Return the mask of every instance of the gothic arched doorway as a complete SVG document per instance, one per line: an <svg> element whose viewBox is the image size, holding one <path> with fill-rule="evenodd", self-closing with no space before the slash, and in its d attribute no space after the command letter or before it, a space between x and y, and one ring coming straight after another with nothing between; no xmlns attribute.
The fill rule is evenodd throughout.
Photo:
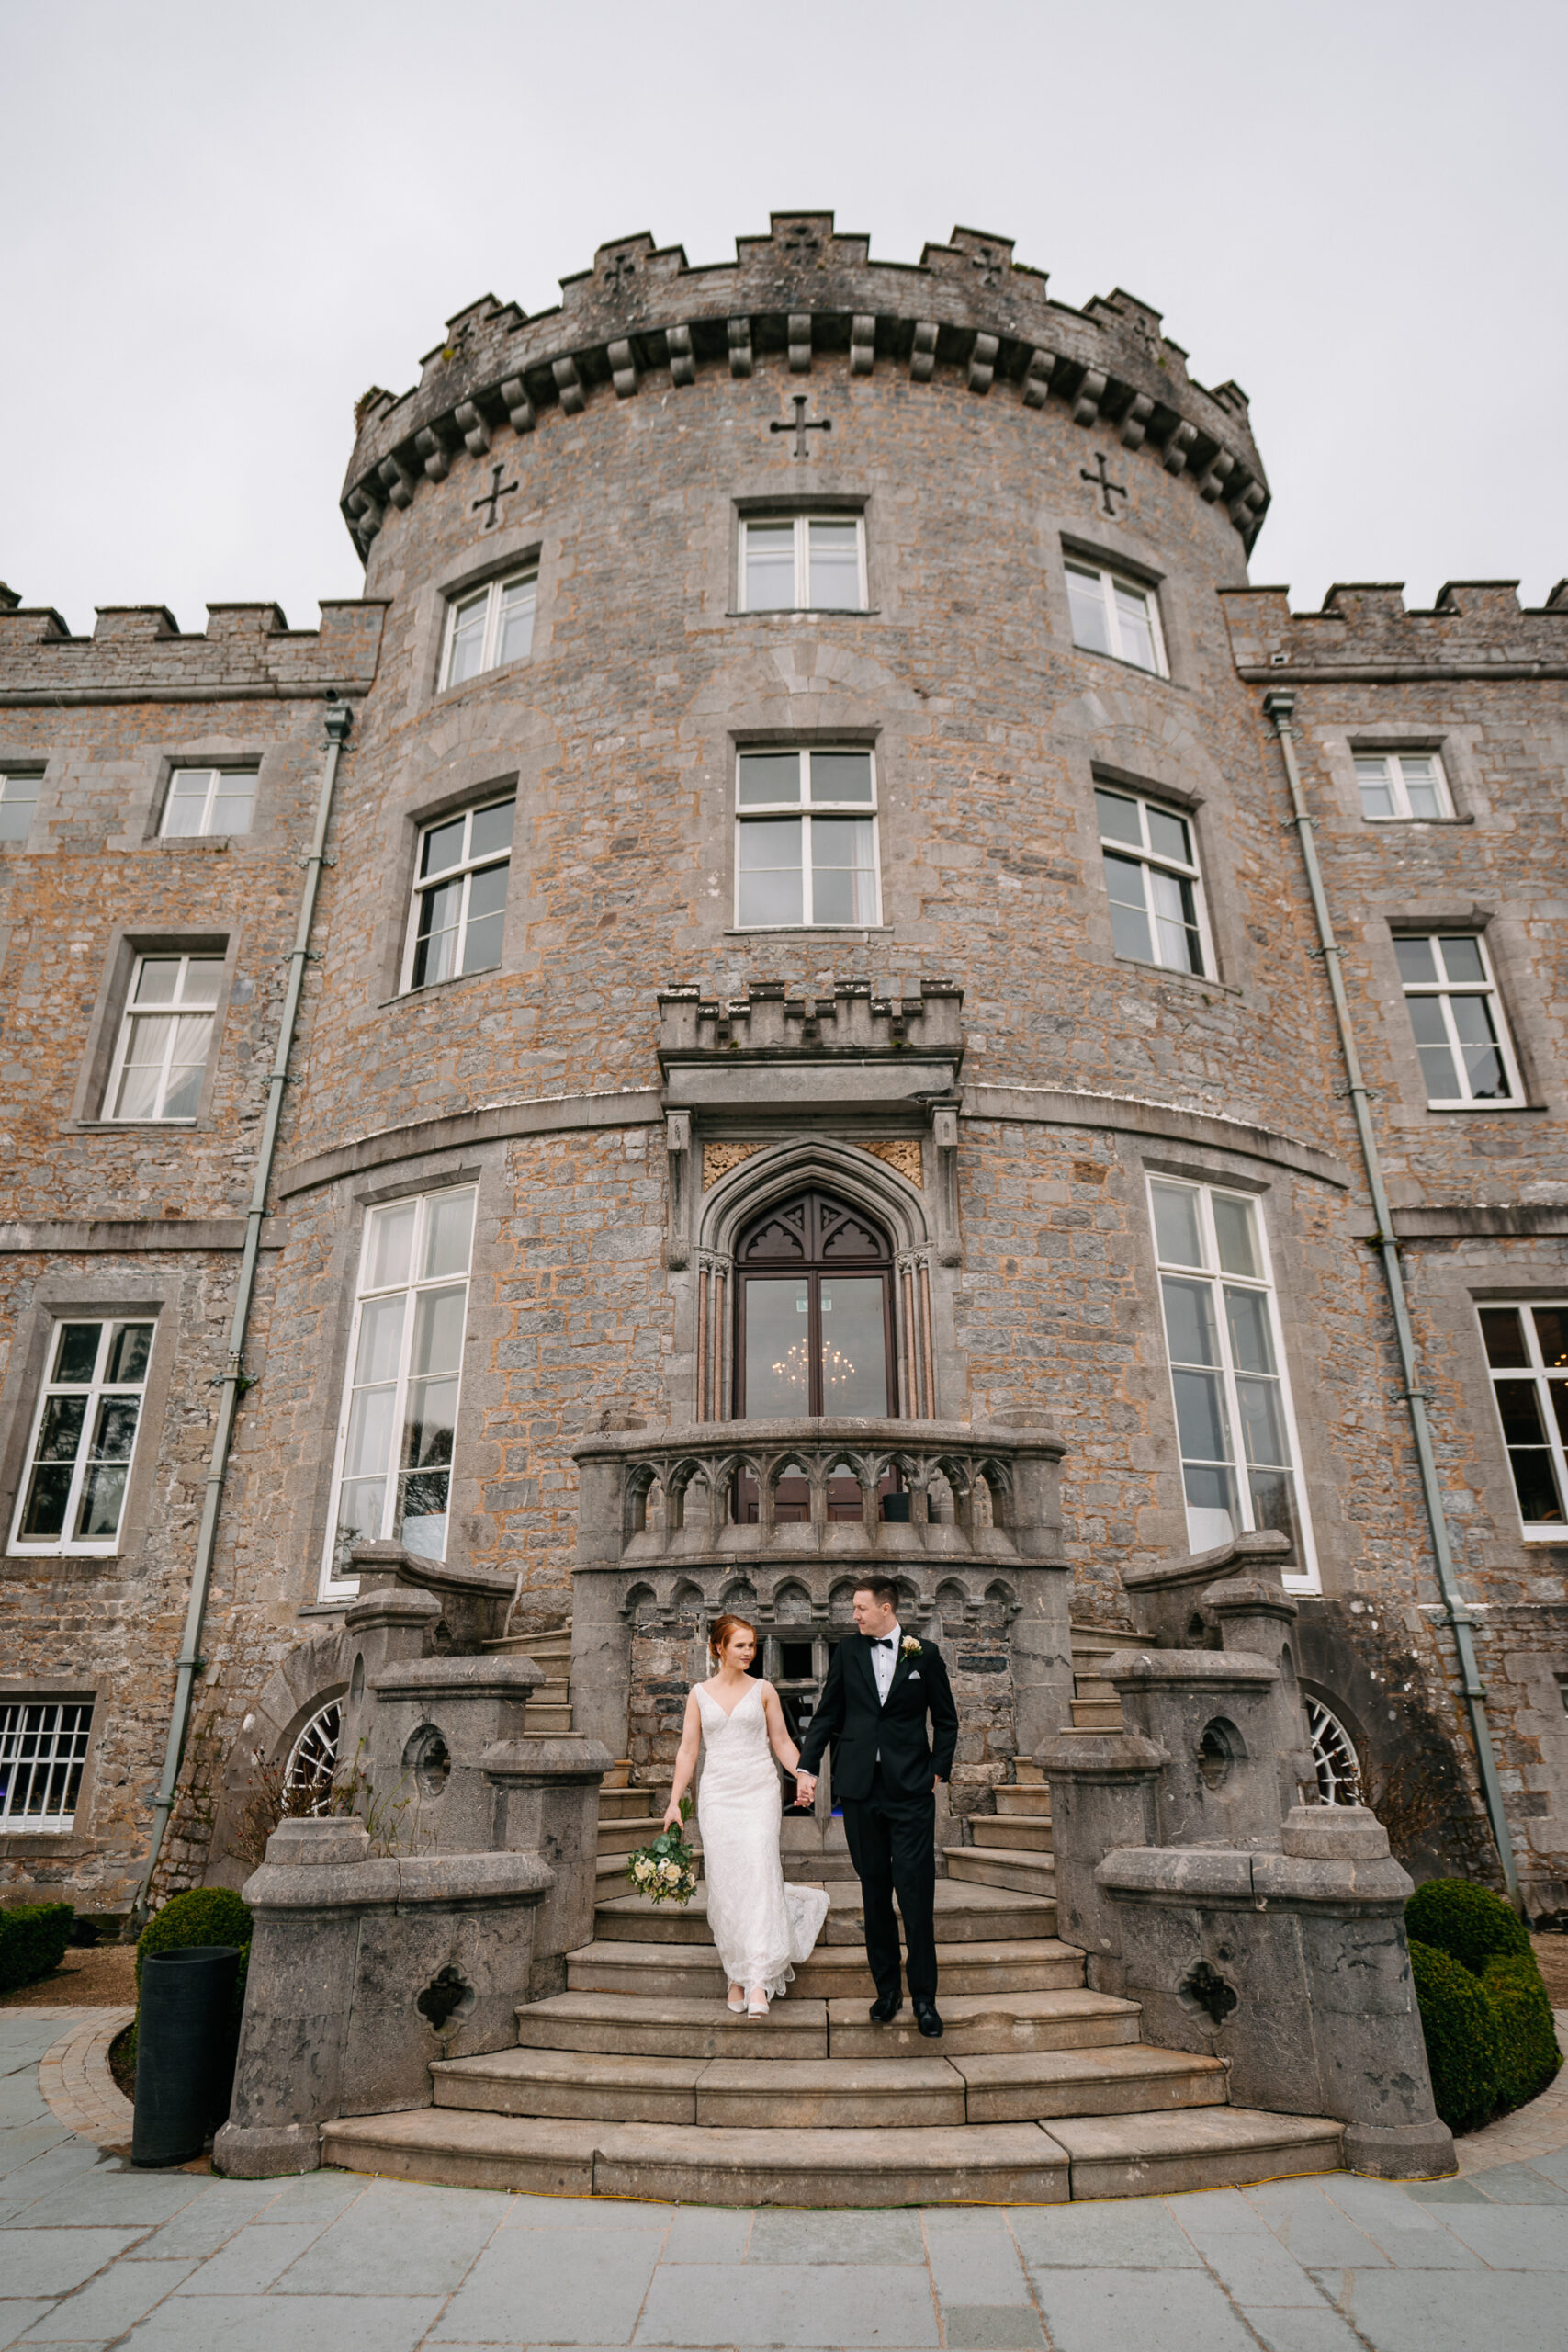
<svg viewBox="0 0 1568 2352"><path fill-rule="evenodd" d="M736 1251L736 1413L740 1418L884 1417L897 1413L894 1345L893 1252L887 1238L863 1211L815 1187L768 1208L743 1231Z"/></svg>

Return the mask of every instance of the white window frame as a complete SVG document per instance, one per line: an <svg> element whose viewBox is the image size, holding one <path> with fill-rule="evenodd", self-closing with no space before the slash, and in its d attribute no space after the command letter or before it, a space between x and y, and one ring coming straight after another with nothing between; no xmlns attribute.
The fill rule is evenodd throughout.
<svg viewBox="0 0 1568 2352"><path fill-rule="evenodd" d="M221 995L223 956L209 950L184 953L153 950L135 956L100 1115L103 1123L141 1125L195 1126L200 1111L167 1117L161 1110L149 1114L120 1114L111 1109L118 1095L135 1026L145 1020L208 1017L208 1033L203 1069L209 1071L219 1002ZM175 997L164 1002L138 1003L136 993L147 965L168 962L179 964ZM210 1001L184 1001L191 964L216 966ZM159 1102L166 1102L175 1034L172 1026L159 1082Z"/></svg>
<svg viewBox="0 0 1568 2352"><path fill-rule="evenodd" d="M508 874L508 898L510 894L510 872L515 830L516 792L511 791L483 799L420 826L414 861L415 865L399 992L418 993L468 976L463 967L468 942L473 876L504 865ZM416 984L412 976L419 944L419 920L423 897L460 879L463 896L457 924L458 944L455 969L442 980L424 979ZM492 851L475 855L471 854L474 818L502 805L513 809L513 829L504 854ZM464 854L451 865L427 876L421 872L426 840L457 820L460 814L464 822ZM499 969L500 964L481 967L485 972Z"/></svg>
<svg viewBox="0 0 1568 2352"><path fill-rule="evenodd" d="M739 605L742 611L772 612L792 610L866 611L869 601L864 514L827 510L791 515L761 514L741 517L739 559ZM809 532L812 524L853 525L856 532L858 559L858 603L852 606L817 606L810 601ZM787 524L794 527L795 595L793 606L750 605L748 599L749 574L748 555L750 532L754 526L777 531Z"/></svg>
<svg viewBox="0 0 1568 2352"><path fill-rule="evenodd" d="M1065 559L1066 573L1098 583L1110 644L1109 657L1120 661L1145 674L1169 678L1157 589L1150 583L1106 567L1100 567L1073 555ZM1152 668L1122 650L1122 627L1114 593L1117 587L1142 599L1147 612L1155 662ZM1074 631L1073 642L1081 650L1104 654L1105 649L1082 645ZM1071 612L1071 588L1068 584L1069 616Z"/></svg>
<svg viewBox="0 0 1568 2352"><path fill-rule="evenodd" d="M486 607L480 662L468 678L457 683L464 684L501 665L499 651L502 602L508 591L526 585L533 590L529 626L529 645L523 652L510 657L508 662L530 659L537 608L537 565L529 565L497 577L479 587L453 595L447 600L440 671L441 691L452 684L451 673L454 650L459 621L482 600Z"/></svg>
<svg viewBox="0 0 1568 2352"><path fill-rule="evenodd" d="M1437 999L1440 1008L1445 1036L1454 1069L1465 1091L1454 1098L1426 1094L1427 1108L1481 1113L1523 1108L1524 1091L1505 1012L1483 934L1453 925L1448 931L1403 929L1395 933L1396 952L1399 939L1425 939L1434 947L1438 971L1446 975L1446 960L1441 952L1444 937L1464 938L1475 943L1484 973L1482 981L1439 979L1434 982L1409 981L1400 973L1402 992L1407 1007L1414 998ZM1505 1097L1478 1097L1470 1092L1470 1080L1452 1012L1451 1000L1458 995L1488 999L1495 1042L1510 1092ZM1426 1076L1413 1026L1410 1033L1425 1092Z"/></svg>
<svg viewBox="0 0 1568 2352"><path fill-rule="evenodd" d="M386 1539L395 1525L400 1466L399 1457L405 1424L419 1295L463 1286L465 1336L456 1376L457 1391L453 1415L454 1459L447 1466L447 1522L450 1529L451 1479L456 1476L456 1432L461 1409L463 1356L466 1352L468 1313L473 1272L473 1215L478 1212L476 1186L448 1186L367 1208L364 1217L352 1319L336 1434L320 1594L326 1600L356 1591L358 1579L337 1575L335 1559L344 1476L364 1312L367 1303L401 1294L410 1301L404 1311L391 1413L390 1450L386 1466L380 1534ZM462 1273L419 1277L433 1204L446 1204L464 1196L471 1203L468 1258ZM410 1206L416 1209L406 1282L366 1287L377 1217Z"/></svg>
<svg viewBox="0 0 1568 2352"><path fill-rule="evenodd" d="M742 745L735 757L734 928L751 931L826 929L860 931L879 927L882 920L878 764L874 747L862 743L824 743L808 745ZM770 821L794 817L801 824L802 920L798 925L775 923L748 924L741 920L741 831L746 823L756 819ZM813 814L838 820L852 817L870 821L874 909L867 922L815 922L812 906L814 887L810 853L810 830ZM780 753L793 752L801 762L802 795L795 801L739 806L740 759L752 752ZM870 801L813 801L809 797L810 760L816 752L864 755L870 764L871 796Z"/></svg>
<svg viewBox="0 0 1568 2352"><path fill-rule="evenodd" d="M36 809L46 771L41 764L18 764L0 769L0 807L26 807L29 812L27 825L19 834L0 834L0 850L6 847L22 848L26 843ZM14 794L11 787L17 783L26 783L33 787L31 793Z"/></svg>
<svg viewBox="0 0 1568 2352"><path fill-rule="evenodd" d="M1440 753L1434 748L1388 752L1365 747L1352 751L1362 819L1370 823L1451 821L1455 814L1452 796ZM1411 807L1404 764L1405 760L1429 762L1439 805L1435 816L1417 815ZM1388 814L1377 814L1366 808L1361 769L1376 764L1382 770L1382 781L1394 805Z"/></svg>
<svg viewBox="0 0 1568 2352"><path fill-rule="evenodd" d="M250 831L259 778L259 767L207 767L179 764L171 770L160 827L160 838L173 840L215 837L235 838ZM251 785L245 826L239 828L213 825L215 805L224 786L243 778ZM207 779L199 822L193 831L171 831L170 820L177 805L191 806L195 794L182 795L176 790L180 781L200 775Z"/></svg>
<svg viewBox="0 0 1568 2352"><path fill-rule="evenodd" d="M1525 1366L1493 1365L1483 1331L1483 1348L1492 1385L1500 1442L1508 1462L1510 1487L1524 1542L1568 1543L1568 1516L1559 1521L1525 1521L1513 1467L1512 1453L1495 1391L1504 1380L1534 1382L1538 1408L1547 1437L1547 1446L1564 1512L1568 1515L1568 1448L1550 1396L1552 1385L1568 1385L1568 1370L1546 1365L1535 1323L1535 1308L1555 1308L1568 1316L1568 1296L1536 1299L1477 1300L1477 1312L1511 1310L1519 1316L1529 1361Z"/></svg>
<svg viewBox="0 0 1568 2352"><path fill-rule="evenodd" d="M1134 805L1139 812L1140 846L1099 832L1103 862L1106 854L1122 857L1124 861L1162 871L1191 884L1201 962L1196 974L1188 967L1168 963L1159 954L1159 932L1145 888L1145 914L1150 929L1151 956L1145 958L1132 956L1116 947L1117 959L1154 965L1161 969L1188 972L1190 977L1215 978L1217 967L1208 919L1201 871L1197 856L1196 828L1192 813L1154 794L1147 794L1095 777L1097 831L1100 826L1099 797L1100 794ZM1192 861L1187 865L1153 848L1147 817L1150 809L1182 823L1194 851Z"/></svg>
<svg viewBox="0 0 1568 2352"><path fill-rule="evenodd" d="M1289 1458L1282 1465L1291 1475L1301 1536L1296 1569L1284 1573L1284 1583L1295 1589L1317 1590L1318 1576L1312 1526L1263 1204L1258 1195L1221 1183L1168 1175L1156 1170L1147 1175L1147 1214L1160 1293L1161 1328L1169 1378L1175 1441L1186 1509L1185 1467L1169 1336L1163 1290L1164 1276L1209 1282L1213 1299L1213 1323L1221 1362L1200 1369L1220 1372L1232 1450L1229 1464L1243 1525L1235 1532L1253 1532L1255 1525L1235 1363L1223 1293L1227 1284L1264 1296ZM1161 1257L1154 1191L1156 1183L1186 1191L1197 1197L1201 1243L1206 1262L1199 1267L1182 1265ZM1255 1278L1222 1272L1213 1214L1216 1193L1248 1205L1262 1272ZM1189 1531L1194 1551L1214 1547L1198 1543Z"/></svg>
<svg viewBox="0 0 1568 2352"><path fill-rule="evenodd" d="M81 1784L89 1757L95 1702L91 1699L0 1698L0 1766L8 1767L0 1794L0 1835L69 1834L73 1830ZM34 1810L17 1800L31 1794L41 1771L46 1807ZM23 1743L32 1743L33 1753L23 1755ZM49 1802L58 1796L69 1800L64 1804Z"/></svg>
<svg viewBox="0 0 1568 2352"><path fill-rule="evenodd" d="M12 1553L52 1556L110 1556L118 1553L138 1447L145 1419L146 1398L156 1340L156 1317L150 1314L98 1315L59 1312L52 1317L46 1366L54 1367L65 1327L97 1324L100 1329L92 1374L87 1382L63 1381L46 1373L30 1425L28 1443L14 1511L9 1547ZM105 1398L136 1397L137 1419L127 1458L120 1507L113 1535L92 1538L76 1537L71 1532L79 1514L100 1408ZM82 1396L85 1402L61 1530L58 1537L28 1538L22 1533L45 1418L51 1396ZM139 1382L109 1381L107 1376L107 1360L115 1333L129 1328L149 1330L147 1361Z"/></svg>

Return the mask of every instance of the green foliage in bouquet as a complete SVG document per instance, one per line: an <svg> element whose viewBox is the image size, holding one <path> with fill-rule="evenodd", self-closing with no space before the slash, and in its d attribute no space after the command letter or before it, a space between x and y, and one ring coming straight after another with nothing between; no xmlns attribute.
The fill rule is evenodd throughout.
<svg viewBox="0 0 1568 2352"><path fill-rule="evenodd" d="M683 1905L689 1901L698 1883L698 1860L685 1841L684 1826L694 1810L690 1797L682 1797L680 1804L681 1826L666 1828L649 1845L636 1849L627 1858L626 1874L634 1889L656 1904L672 1900Z"/></svg>

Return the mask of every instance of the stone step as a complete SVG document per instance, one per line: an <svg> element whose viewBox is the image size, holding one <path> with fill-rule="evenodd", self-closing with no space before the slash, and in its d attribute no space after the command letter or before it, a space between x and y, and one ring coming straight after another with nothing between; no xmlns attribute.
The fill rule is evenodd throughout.
<svg viewBox="0 0 1568 2352"><path fill-rule="evenodd" d="M1050 1817L1021 1816L999 1814L993 1815L972 1815L967 1825L973 1843L991 1849L1015 1849L1028 1851L1050 1853L1052 1842Z"/></svg>
<svg viewBox="0 0 1568 2352"><path fill-rule="evenodd" d="M1086 1700L1075 1697L1071 1702L1072 1726L1075 1731L1094 1730L1114 1731L1125 1728L1120 1700Z"/></svg>
<svg viewBox="0 0 1568 2352"><path fill-rule="evenodd" d="M457 2185L576 2197L599 2196L739 2207L779 2205L819 2209L987 2202L1053 2203L1067 2199L1071 2170L1065 2151L1038 2125L793 2131L538 2120L432 2107L411 2112L339 2120L323 2127L323 2160L351 2170Z"/></svg>
<svg viewBox="0 0 1568 2352"><path fill-rule="evenodd" d="M703 1999L626 1997L621 1993L570 1992L518 2007L518 2046L545 2050L702 2058L744 2054L750 2064L776 2058L863 2058L931 2054L931 2044L919 2036L908 2006L891 2025L872 2025L866 1999L809 2000L794 1994L773 2006L765 2020L745 2020L728 2012L720 1985ZM946 2056L1023 2053L1136 2044L1139 2033L1138 2005L1078 1986L1033 1992L938 1996L946 2030L941 2049Z"/></svg>
<svg viewBox="0 0 1568 2352"><path fill-rule="evenodd" d="M1075 1695L1078 1700L1120 1704L1120 1698L1115 1685L1098 1674L1075 1672Z"/></svg>
<svg viewBox="0 0 1568 2352"><path fill-rule="evenodd" d="M712 1945L597 1941L567 1955L567 1990L691 1998L723 1994L725 1979ZM1009 1993L1082 1985L1083 1954L1080 1949L1044 1937L986 1944L938 1943L939 1979L945 1993ZM820 1947L796 1968L792 1991L802 1998L874 1998L874 1988L862 1951L852 1947Z"/></svg>
<svg viewBox="0 0 1568 2352"><path fill-rule="evenodd" d="M998 1816L1024 1816L1049 1820L1051 1815L1051 1793L1047 1785L1000 1785L993 1792Z"/></svg>
<svg viewBox="0 0 1568 2352"><path fill-rule="evenodd" d="M1053 2137L1070 2155L1072 2196L1082 2199L1158 2195L1256 2183L1272 2178L1332 2171L1340 2166L1342 2125L1330 2120L1224 2107L1190 2110L1061 2119L1049 2126Z"/></svg>
<svg viewBox="0 0 1568 2352"><path fill-rule="evenodd" d="M548 1736L570 1733L573 1728L572 1711L570 1705L545 1705L530 1702L525 1704L524 1728L527 1736Z"/></svg>
<svg viewBox="0 0 1568 2352"><path fill-rule="evenodd" d="M1055 1905L1028 1895L1013 1900L941 1879L935 1888L934 1913L938 1940L954 1943L972 1941L995 1943L1055 1933ZM595 1910L595 1936L601 1940L624 1940L655 1944L712 1944L707 1919L708 1889L700 1885L686 1905L669 1903L655 1905L636 1891L601 1898ZM829 1909L818 1947L860 1947L863 1939L863 1908L858 1881L829 1882Z"/></svg>
<svg viewBox="0 0 1568 2352"><path fill-rule="evenodd" d="M965 2124L965 2083L958 2068L941 2056L829 2060L775 2057L768 2067L764 2088L743 2046L734 2055L712 2058L645 2057L517 2049L433 2065L436 2105L509 2115L631 2122L668 2122L719 2127L754 2124L762 2100L770 2130L945 2126ZM1011 2062L976 2059L968 2064L993 2066Z"/></svg>
<svg viewBox="0 0 1568 2352"><path fill-rule="evenodd" d="M1015 1760L1013 1769L1015 1784L1020 1787L1046 1787L1045 1776L1043 1768L1030 1760Z"/></svg>
<svg viewBox="0 0 1568 2352"><path fill-rule="evenodd" d="M949 1882L1035 1895L1055 1907L1055 1881L1054 1859L1049 1855L1031 1854L995 1849L971 1847L944 1849Z"/></svg>
<svg viewBox="0 0 1568 2352"><path fill-rule="evenodd" d="M599 1818L602 1823L611 1820L646 1820L653 1817L653 1792L646 1789L613 1789L606 1787L601 1790L599 1804Z"/></svg>
<svg viewBox="0 0 1568 2352"><path fill-rule="evenodd" d="M650 1843L659 1833L660 1817L650 1814L647 1815L606 1819L601 1815L598 1827L598 1850L601 1855L629 1852ZM686 1827L687 1842L696 1850L701 1850L694 1819Z"/></svg>
<svg viewBox="0 0 1568 2352"><path fill-rule="evenodd" d="M1224 2063L1215 2057L1132 2044L999 2054L952 2054L966 2086L966 2122L975 2123L1028 2120L1053 2122L1054 2119L1190 2109L1224 2104L1229 2081Z"/></svg>

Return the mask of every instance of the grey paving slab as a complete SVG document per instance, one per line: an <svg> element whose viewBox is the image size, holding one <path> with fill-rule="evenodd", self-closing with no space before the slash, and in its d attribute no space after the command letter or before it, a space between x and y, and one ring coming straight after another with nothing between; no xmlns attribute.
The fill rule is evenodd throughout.
<svg viewBox="0 0 1568 2352"><path fill-rule="evenodd" d="M891 2266L925 2263L926 2252L918 2214L908 2211L820 2211L761 2210L756 2213L748 2248L749 2264Z"/></svg>
<svg viewBox="0 0 1568 2352"><path fill-rule="evenodd" d="M1201 2258L1164 2203L1153 2199L1108 2201L1011 2211L1011 2229L1030 2267L1201 2268Z"/></svg>
<svg viewBox="0 0 1568 2352"><path fill-rule="evenodd" d="M248 2226L240 2230L189 2275L183 2290L189 2296L257 2295L267 2291L285 2270L310 2247L321 2232L315 2222L305 2220L293 2225L265 2228ZM389 2283L384 2273L379 2285Z"/></svg>
<svg viewBox="0 0 1568 2352"><path fill-rule="evenodd" d="M39 2300L0 2299L0 2352L6 2352L39 2319L45 2316L51 2308L51 2301Z"/></svg>
<svg viewBox="0 0 1568 2352"><path fill-rule="evenodd" d="M508 2199L502 2228L578 2228L612 2233L665 2228L678 2211L675 2206L630 2200L517 2196Z"/></svg>
<svg viewBox="0 0 1568 2352"><path fill-rule="evenodd" d="M1354 2268L1381 2267L1390 2260L1378 2245L1352 2222L1318 2181L1307 2179L1269 2183L1248 2191L1248 2199L1275 2237L1306 2267Z"/></svg>
<svg viewBox="0 0 1568 2352"><path fill-rule="evenodd" d="M281 2183L271 2183L276 2192L264 2212L256 2217L259 2222L288 2225L319 2213L325 2223L364 2194L371 2184L366 2177L331 2171L298 2176Z"/></svg>
<svg viewBox="0 0 1568 2352"><path fill-rule="evenodd" d="M29 2227L60 2227L137 2225L146 2228L163 2223L199 2196L205 2185L202 2176L175 2172L142 2172L108 2165L72 2177L35 2202L28 2216Z"/></svg>
<svg viewBox="0 0 1568 2352"><path fill-rule="evenodd" d="M26 2070L0 2080L0 2127L10 2128L19 2124L49 2120L52 2113L37 2085L36 2070Z"/></svg>
<svg viewBox="0 0 1568 2352"><path fill-rule="evenodd" d="M0 2234L0 2296L52 2297L69 2293L115 2258L140 2233L126 2229L33 2230L15 2228Z"/></svg>
<svg viewBox="0 0 1568 2352"><path fill-rule="evenodd" d="M1560 2208L1498 2207L1450 2209L1445 2212L1446 2231L1493 2269L1562 2274L1568 2271L1568 2232ZM1563 2335L1568 2339L1568 2300L1565 2296Z"/></svg>
<svg viewBox="0 0 1568 2352"><path fill-rule="evenodd" d="M377 2184L316 2237L307 2251L277 2278L274 2290L279 2293L373 2293L395 2278L400 2293L446 2295L459 2288L482 2249L498 2229L506 2199L497 2192L385 2182Z"/></svg>
<svg viewBox="0 0 1568 2352"><path fill-rule="evenodd" d="M958 2227L928 2226L925 2233L931 2274L944 2312L949 2305L1015 2307L1029 2304L1032 2299L1018 2246L1005 2228L965 2228L961 2222Z"/></svg>
<svg viewBox="0 0 1568 2352"><path fill-rule="evenodd" d="M1241 2314L1269 2352L1365 2352L1363 2341L1337 2313L1321 2305L1315 2308L1244 2308Z"/></svg>
<svg viewBox="0 0 1568 2352"><path fill-rule="evenodd" d="M538 2344L626 2345L629 2342L662 2245L661 2228L597 2233L589 2254L581 2230L497 2231L446 2306L433 2341L504 2341L520 2338ZM669 2272L671 2278L684 2282L707 2275L696 2266L682 2266ZM717 2275L738 2278L745 2274L729 2265Z"/></svg>
<svg viewBox="0 0 1568 2352"><path fill-rule="evenodd" d="M1256 2352L1255 2342L1216 2282L1204 2274L1187 2271L1170 2273L1091 2268L1036 2272L1037 2290L1055 2352L1122 2352L1122 2347L1135 2347L1137 2352Z"/></svg>
<svg viewBox="0 0 1568 2352"><path fill-rule="evenodd" d="M134 2263L120 2260L77 2292L60 2301L32 2329L24 2342L81 2345L107 2343L118 2337L175 2290L197 2266L193 2258Z"/></svg>
<svg viewBox="0 0 1568 2352"><path fill-rule="evenodd" d="M188 2255L203 2257L214 2252L248 2223L260 2218L277 2192L276 2181L252 2182L214 2181L204 2186L201 2194L133 2249L131 2258L161 2258Z"/></svg>
<svg viewBox="0 0 1568 2352"><path fill-rule="evenodd" d="M1457 2177L1442 2179L1404 2184L1406 2194L1417 2202L1434 2204L1462 2203L1482 2204L1490 2200L1470 2177Z"/></svg>
<svg viewBox="0 0 1568 2352"><path fill-rule="evenodd" d="M1024 2352L1045 2346L1046 2340L1038 2312L1032 2306L968 2305L943 2301L942 2309L943 2337L952 2352Z"/></svg>
<svg viewBox="0 0 1568 2352"><path fill-rule="evenodd" d="M1357 2277L1346 2314L1364 2341L1379 2352L1484 2352L1484 2347L1506 2345L1507 2352L1562 2352L1565 2330L1563 2292L1559 2278L1480 2272L1460 2275L1385 2271Z"/></svg>
<svg viewBox="0 0 1568 2352"><path fill-rule="evenodd" d="M1547 2154L1533 2155L1530 2159L1531 2167L1560 2185L1568 2186L1568 2147Z"/></svg>
<svg viewBox="0 0 1568 2352"><path fill-rule="evenodd" d="M799 2352L831 2346L833 2352L859 2352L860 2347L900 2347L908 2352L938 2345L935 2312L925 2267L819 2263L772 2266L762 2279L750 2263L742 2267L686 2266L660 2269L652 2281L634 2341L640 2346L778 2346Z"/></svg>
<svg viewBox="0 0 1568 2352"><path fill-rule="evenodd" d="M1530 2162L1517 2162L1489 2168L1468 2176L1467 2184L1481 2192L1486 2199L1505 2204L1551 2205L1568 2206L1568 2188L1554 2181Z"/></svg>
<svg viewBox="0 0 1568 2352"><path fill-rule="evenodd" d="M277 2298L271 2297L175 2298L164 2302L124 2338L125 2352L212 2352L216 2345L224 2352L303 2352L306 2346L330 2346L330 2352L412 2352L428 2332L441 2307L432 2299L395 2297Z"/></svg>
<svg viewBox="0 0 1568 2352"><path fill-rule="evenodd" d="M0 2136L0 2188L8 2197L17 2192L25 2175L32 2176L36 2165L48 2163L52 2169L38 2177L43 2181L95 2166L99 2161L97 2150L73 2135L64 2126L52 2122L18 2127Z"/></svg>
<svg viewBox="0 0 1568 2352"><path fill-rule="evenodd" d="M1321 2304L1321 2294L1300 2262L1272 2235L1255 2239L1238 2234L1215 2236L1204 2251L1208 2266L1236 2302L1261 2306L1299 2305L1315 2307Z"/></svg>
<svg viewBox="0 0 1568 2352"><path fill-rule="evenodd" d="M1165 2200L1167 2207L1193 2242L1201 2247L1215 2238L1237 2234L1258 2236L1269 2228L1262 2215L1240 2190L1230 2188L1173 2195Z"/></svg>
<svg viewBox="0 0 1568 2352"><path fill-rule="evenodd" d="M677 2210L666 2233L661 2258L666 2264L739 2262L743 2260L753 2219L751 2211L693 2207Z"/></svg>

